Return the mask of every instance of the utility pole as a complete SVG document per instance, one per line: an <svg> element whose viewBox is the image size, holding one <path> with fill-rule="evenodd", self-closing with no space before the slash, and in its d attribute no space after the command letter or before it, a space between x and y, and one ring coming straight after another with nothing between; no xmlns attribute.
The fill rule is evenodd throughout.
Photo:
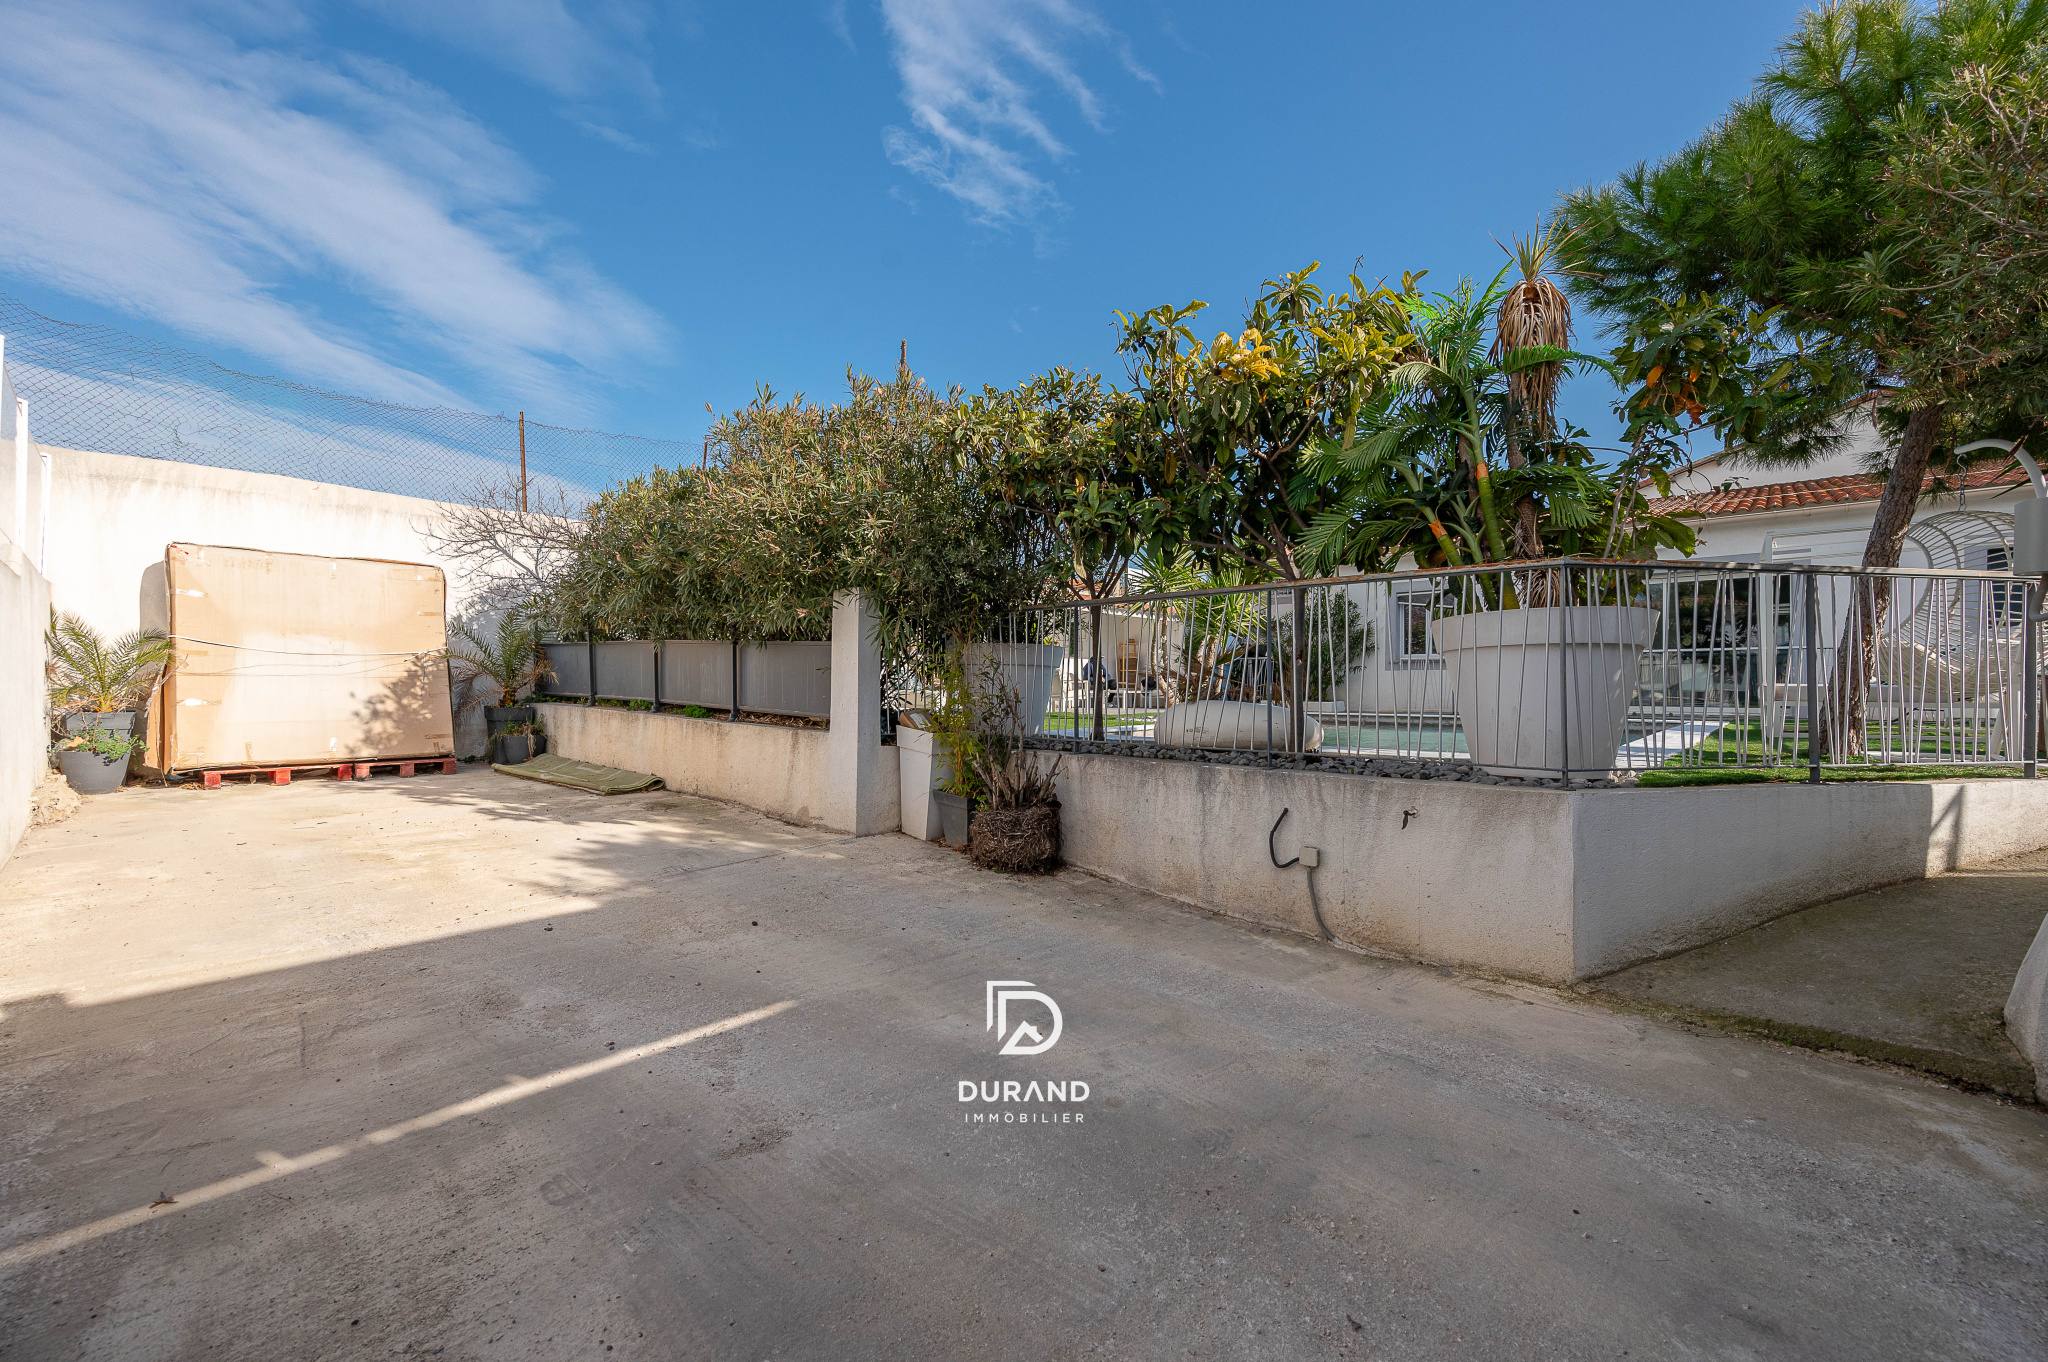
<svg viewBox="0 0 2048 1362"><path fill-rule="evenodd" d="M528 483L525 420L523 410L519 415L520 489L520 509L523 515L528 511Z"/></svg>

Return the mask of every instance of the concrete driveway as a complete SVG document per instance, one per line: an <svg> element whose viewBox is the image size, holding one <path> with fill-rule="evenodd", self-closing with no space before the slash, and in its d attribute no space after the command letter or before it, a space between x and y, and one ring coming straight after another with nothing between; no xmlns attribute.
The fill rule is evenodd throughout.
<svg viewBox="0 0 2048 1362"><path fill-rule="evenodd" d="M1238 926L1071 873L1036 882L981 875L955 855L896 836L843 840L667 793L600 800L467 771L461 776L199 792L125 790L30 838L0 876L0 1163L0 1358L60 1357L1239 1358L2038 1358L2048 1354L2048 1126L2042 1113L1880 1069L1607 1012L1545 992L1371 959ZM1064 1020L1057 1046L1037 1057L1001 1056L987 1017L989 980L1050 995ZM1051 1028L1043 1004L1018 999L1003 1030ZM1085 1101L1026 1100L1045 1080L1088 1085ZM983 1102L979 1083L1009 1080L1020 1099Z"/></svg>

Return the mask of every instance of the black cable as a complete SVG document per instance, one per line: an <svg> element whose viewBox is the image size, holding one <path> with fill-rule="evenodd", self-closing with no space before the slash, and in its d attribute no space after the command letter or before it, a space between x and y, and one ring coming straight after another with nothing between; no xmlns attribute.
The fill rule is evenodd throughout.
<svg viewBox="0 0 2048 1362"><path fill-rule="evenodd" d="M1283 807L1282 812L1269 832L1269 857L1276 868L1281 869L1289 868L1298 862L1299 855L1284 864L1278 860L1273 841L1279 827L1289 812L1289 808Z"/></svg>
<svg viewBox="0 0 2048 1362"><path fill-rule="evenodd" d="M1314 883L1315 867L1307 867L1305 870L1312 910L1318 927L1327 941L1335 943L1337 939L1324 922L1320 909Z"/></svg>
<svg viewBox="0 0 2048 1362"><path fill-rule="evenodd" d="M1335 943L1337 939L1327 926L1322 916L1314 884L1314 867L1305 867L1305 871L1313 915L1318 928L1326 940ZM1269 857L1276 868L1285 870L1301 861L1299 855L1284 863L1278 860L1274 842L1278 829L1290 810L1284 806L1282 812L1269 832Z"/></svg>

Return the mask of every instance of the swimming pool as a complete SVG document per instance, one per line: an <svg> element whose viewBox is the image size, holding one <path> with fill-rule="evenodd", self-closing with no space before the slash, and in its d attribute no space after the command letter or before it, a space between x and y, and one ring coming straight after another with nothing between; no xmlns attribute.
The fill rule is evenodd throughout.
<svg viewBox="0 0 2048 1362"><path fill-rule="evenodd" d="M1445 726L1431 723L1349 724L1340 722L1326 725L1321 751L1376 755L1396 755L1435 758L1463 757L1469 754L1461 726Z"/></svg>

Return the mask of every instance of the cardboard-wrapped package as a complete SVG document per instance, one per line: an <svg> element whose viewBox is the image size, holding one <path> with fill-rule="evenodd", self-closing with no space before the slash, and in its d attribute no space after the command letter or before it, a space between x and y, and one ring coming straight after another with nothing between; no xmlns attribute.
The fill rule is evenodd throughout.
<svg viewBox="0 0 2048 1362"><path fill-rule="evenodd" d="M340 558L174 543L166 549L167 617L177 656L151 714L149 766L163 772L408 759L452 755L453 730L446 659L446 585L438 567L384 560Z"/></svg>

